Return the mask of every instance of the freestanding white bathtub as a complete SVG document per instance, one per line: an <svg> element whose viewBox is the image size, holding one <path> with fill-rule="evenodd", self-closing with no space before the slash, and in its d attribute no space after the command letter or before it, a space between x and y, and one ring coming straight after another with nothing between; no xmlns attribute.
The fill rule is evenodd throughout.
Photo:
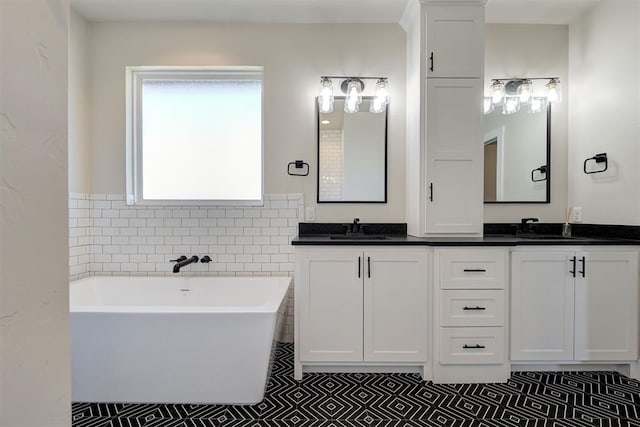
<svg viewBox="0 0 640 427"><path fill-rule="evenodd" d="M252 404L262 400L272 360L272 348L279 334L286 303L286 296L291 279L287 277L92 277L72 282L70 286L70 318L72 381L72 400L78 402L185 403Z"/></svg>

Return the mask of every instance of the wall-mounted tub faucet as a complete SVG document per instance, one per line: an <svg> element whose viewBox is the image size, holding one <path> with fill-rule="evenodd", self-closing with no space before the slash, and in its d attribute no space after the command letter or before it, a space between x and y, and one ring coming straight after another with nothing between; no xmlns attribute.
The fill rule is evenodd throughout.
<svg viewBox="0 0 640 427"><path fill-rule="evenodd" d="M173 273L179 273L181 268L189 264L193 263L197 263L199 259L199 257L195 255L189 258L183 255L175 260L171 261L176 263L173 267Z"/></svg>

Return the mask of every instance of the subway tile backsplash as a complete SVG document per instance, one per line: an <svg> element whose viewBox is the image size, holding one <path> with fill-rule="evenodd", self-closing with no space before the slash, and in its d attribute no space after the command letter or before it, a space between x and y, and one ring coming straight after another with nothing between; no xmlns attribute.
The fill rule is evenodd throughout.
<svg viewBox="0 0 640 427"><path fill-rule="evenodd" d="M173 275L171 260L181 255L209 255L213 262L188 265L180 274L187 275L266 276L280 275L294 276L294 253L290 242L296 236L298 224L304 217L304 194L272 194L264 196L264 205L259 207L157 206L126 206L123 194L94 194L72 193L69 200L70 281L92 275L113 276L158 276ZM282 341L293 341L293 290L291 290Z"/></svg>

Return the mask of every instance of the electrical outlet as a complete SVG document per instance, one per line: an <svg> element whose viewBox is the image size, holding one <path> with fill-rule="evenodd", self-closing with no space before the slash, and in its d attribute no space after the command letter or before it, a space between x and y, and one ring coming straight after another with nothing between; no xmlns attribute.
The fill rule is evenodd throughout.
<svg viewBox="0 0 640 427"><path fill-rule="evenodd" d="M308 222L314 222L315 220L315 207L306 207L305 212L305 220Z"/></svg>
<svg viewBox="0 0 640 427"><path fill-rule="evenodd" d="M571 222L574 223L582 223L583 221L583 208L581 207L573 207L572 209Z"/></svg>

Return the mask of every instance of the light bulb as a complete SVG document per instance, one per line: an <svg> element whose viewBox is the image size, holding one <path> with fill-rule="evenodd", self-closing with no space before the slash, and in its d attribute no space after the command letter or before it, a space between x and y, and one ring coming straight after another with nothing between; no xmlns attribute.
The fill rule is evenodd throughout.
<svg viewBox="0 0 640 427"><path fill-rule="evenodd" d="M552 103L560 102L561 98L560 83L558 79L553 78L546 84L547 92L547 102Z"/></svg>
<svg viewBox="0 0 640 427"><path fill-rule="evenodd" d="M504 102L503 107L502 114L506 114L506 115L515 113L520 110L519 109L519 99L516 95L516 97L507 97Z"/></svg>
<svg viewBox="0 0 640 427"><path fill-rule="evenodd" d="M329 113L333 112L333 106L334 102L332 82L329 78L323 77L321 81L320 90L318 98L319 111L322 113Z"/></svg>
<svg viewBox="0 0 640 427"><path fill-rule="evenodd" d="M531 80L525 79L521 83L518 87L517 94L519 96L519 100L520 104L527 104L531 100L532 94L532 84Z"/></svg>
<svg viewBox="0 0 640 427"><path fill-rule="evenodd" d="M499 104L504 101L505 93L505 88L504 83L500 80L494 80L491 86L492 100L493 104L495 105Z"/></svg>
<svg viewBox="0 0 640 427"><path fill-rule="evenodd" d="M532 113L536 113L541 112L544 104L544 98L534 97L535 98L531 98L531 101L529 105L529 112Z"/></svg>
<svg viewBox="0 0 640 427"><path fill-rule="evenodd" d="M483 104L483 108L484 114L488 114L494 111L494 105L492 101L492 97L484 97Z"/></svg>
<svg viewBox="0 0 640 427"><path fill-rule="evenodd" d="M375 96L370 104L370 112L375 113L379 113L384 112L389 101L388 88L388 81L386 78L382 78L377 81L376 86Z"/></svg>
<svg viewBox="0 0 640 427"><path fill-rule="evenodd" d="M348 84L347 89L347 96L345 102L344 111L348 113L355 113L359 111L359 104L361 103L362 99L360 95L361 85L359 81L355 80L351 80Z"/></svg>

